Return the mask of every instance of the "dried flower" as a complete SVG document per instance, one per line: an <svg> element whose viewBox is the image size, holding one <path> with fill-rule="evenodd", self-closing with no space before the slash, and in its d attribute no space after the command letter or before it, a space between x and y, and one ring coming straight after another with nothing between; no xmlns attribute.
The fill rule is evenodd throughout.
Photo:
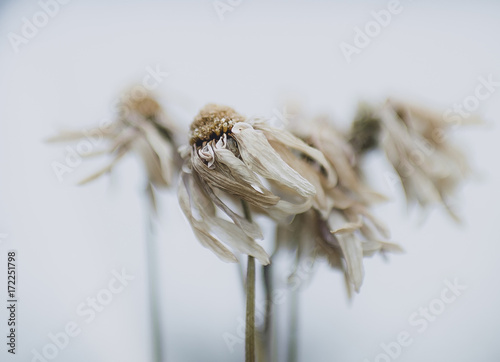
<svg viewBox="0 0 500 362"><path fill-rule="evenodd" d="M349 293L351 284L358 292L364 278L363 257L379 252L392 251L400 251L399 246L387 242L389 234L385 227L369 212L370 204L386 199L369 189L362 181L356 171L356 161L354 151L343 135L326 119L316 119L311 122L295 123L293 133L323 153L337 176L337 181L334 185L326 181L325 175L316 165L306 158L302 159L302 169L310 168L302 174L318 189L313 209L296 217L290 226L279 226L277 239L279 247L295 246L299 255L298 260L307 257L325 257L331 266L344 272Z"/></svg>
<svg viewBox="0 0 500 362"><path fill-rule="evenodd" d="M129 91L124 93L119 102L117 119L105 127L98 127L90 130L80 131L65 131L56 136L49 139L50 142L61 141L75 141L89 138L89 135L97 135L98 140L94 142L94 146L101 146L101 138L105 141L104 148L96 150L84 155L88 157L106 154L113 158L108 165L79 182L80 185L89 182L111 171L120 159L128 153L133 151L140 155L147 172L148 186L148 191L154 203L154 187L166 187L171 185L176 167L179 167L179 160L176 152L175 137L176 129L172 122L167 118L160 105L150 93L144 93L138 96L136 92Z"/></svg>
<svg viewBox="0 0 500 362"><path fill-rule="evenodd" d="M202 109L191 125L190 145L181 150L185 163L178 192L181 206L200 242L226 261L238 261L233 253L224 244L239 252L255 257L264 265L270 262L268 255L256 241L263 237L259 226L236 213L242 201L251 206L253 211L266 214L277 220L286 220L309 209L316 191L313 186L293 168L300 160L292 154L297 151L310 158L327 170L329 166L323 155L286 131L271 127L262 120L256 119L246 119L229 107L211 104Z"/></svg>
<svg viewBox="0 0 500 362"><path fill-rule="evenodd" d="M469 168L462 152L448 141L449 132L454 123L448 122L440 115L424 109L399 102L388 100L384 105L378 108L371 108L365 105L361 107L352 129L351 142L359 155L369 150L378 147L382 149L398 175L405 192L408 204L418 203L423 209L429 205L439 203L445 206L452 217L459 220L450 205L450 199L455 192L460 183L469 172Z"/></svg>

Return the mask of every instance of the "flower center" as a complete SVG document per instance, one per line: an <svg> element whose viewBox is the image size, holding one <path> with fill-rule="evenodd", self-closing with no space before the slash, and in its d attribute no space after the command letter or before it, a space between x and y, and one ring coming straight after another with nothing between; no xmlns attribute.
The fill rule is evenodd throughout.
<svg viewBox="0 0 500 362"><path fill-rule="evenodd" d="M223 133L228 133L237 122L244 122L245 118L229 107L213 104L208 104L201 110L192 123L190 129L190 143L191 145L195 144L200 145L204 142L220 137Z"/></svg>
<svg viewBox="0 0 500 362"><path fill-rule="evenodd" d="M149 93L143 94L139 94L133 90L136 88L132 88L131 90L123 94L120 100L120 109L122 116L127 117L133 112L137 113L141 116L147 119L154 119L161 112L161 108L158 102L154 99L153 95Z"/></svg>

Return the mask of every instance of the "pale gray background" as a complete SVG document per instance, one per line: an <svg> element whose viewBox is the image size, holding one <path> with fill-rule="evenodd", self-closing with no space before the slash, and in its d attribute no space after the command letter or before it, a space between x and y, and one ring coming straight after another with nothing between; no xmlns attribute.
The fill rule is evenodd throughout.
<svg viewBox="0 0 500 362"><path fill-rule="evenodd" d="M61 7L59 14L16 54L11 47L6 34L20 31L23 16L30 18L40 9L35 1L5 2L0 10L0 232L9 234L0 246L0 294L4 300L6 251L13 248L19 251L20 336L18 361L31 361L31 349L41 350L48 341L47 334L61 331L69 321L76 321L83 330L58 357L57 361L148 361L149 353L146 294L142 183L141 168L134 157L127 158L113 174L83 188L73 184L99 165L87 160L60 184L51 169L51 162L64 159L64 146L43 144L42 140L65 126L78 128L91 127L112 114L111 104L121 89L146 75L146 67L158 65L170 74L157 90L184 127L203 104L214 101L230 105L245 114L271 115L289 98L300 99L311 113L328 113L347 125L360 99L376 102L393 95L443 110L473 94L479 77L491 74L500 79L499 21L500 3L492 1L446 2L400 1L404 9L349 65L338 48L341 41L352 42L354 26L363 26L371 18L370 11L386 8L388 2L284 2L244 1L220 21L210 1L161 2L145 1L74 1ZM500 98L498 91L481 103L478 112L487 121L483 127L464 129L454 135L466 150L478 175L466 184L456 201L466 223L459 228L439 208L429 213L424 223L419 212L406 212L403 195L386 184L383 173L390 169L380 158L372 157L369 175L372 184L393 198L376 213L391 226L393 237L408 253L391 257L387 264L379 256L366 260L366 277L360 294L349 304L340 275L321 264L301 297L300 361L373 361L382 343L395 340L401 330L411 331L414 341L397 360L408 362L474 361L495 362L500 358L499 236L500 172L498 167ZM172 192L163 194L160 231L164 320L168 361L242 361L241 345L231 355L222 338L224 332L235 333L243 313L243 299L236 266L223 263L195 241ZM88 326L75 312L78 305L107 285L112 270L124 267L137 278ZM408 316L440 295L445 279L457 278L469 288L421 335L407 322ZM8 357L1 337L0 361L15 360ZM0 313L0 330L5 331L6 310Z"/></svg>

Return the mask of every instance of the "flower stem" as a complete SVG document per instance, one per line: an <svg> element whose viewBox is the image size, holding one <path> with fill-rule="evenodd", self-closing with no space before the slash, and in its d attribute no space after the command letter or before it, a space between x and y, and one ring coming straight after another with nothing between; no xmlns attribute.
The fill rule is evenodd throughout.
<svg viewBox="0 0 500 362"><path fill-rule="evenodd" d="M246 320L245 343L245 362L255 362L255 311L255 258L249 255L248 258L246 285ZM248 221L252 221L250 210L248 204L242 200L242 204L245 216Z"/></svg>
<svg viewBox="0 0 500 362"><path fill-rule="evenodd" d="M248 256L247 277L247 281L246 285L247 289L246 312L246 328L245 359L246 362L255 362L255 260L253 256Z"/></svg>
<svg viewBox="0 0 500 362"><path fill-rule="evenodd" d="M273 356L272 349L273 342L272 337L272 296L273 285L272 276L272 264L269 264L263 267L264 290L265 294L265 314L264 327L262 333L262 338L264 346L265 360L267 361L271 361Z"/></svg>
<svg viewBox="0 0 500 362"><path fill-rule="evenodd" d="M299 290L293 290L289 293L291 294L289 322L290 323L289 328L288 339L287 343L288 351L288 362L297 362L298 358L298 306Z"/></svg>
<svg viewBox="0 0 500 362"><path fill-rule="evenodd" d="M149 189L148 192L148 201L146 207L146 255L147 259L146 261L148 276L148 288L149 296L150 318L151 338L152 348L152 362L165 362L164 355L161 324L161 316L159 302L160 297L158 287L158 271L156 259L157 254L156 246L154 225L155 209L154 203L149 196Z"/></svg>

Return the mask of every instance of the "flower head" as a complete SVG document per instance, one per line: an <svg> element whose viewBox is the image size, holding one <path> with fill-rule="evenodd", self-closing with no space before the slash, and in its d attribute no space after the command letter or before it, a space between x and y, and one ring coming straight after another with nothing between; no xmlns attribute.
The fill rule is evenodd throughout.
<svg viewBox="0 0 500 362"><path fill-rule="evenodd" d="M332 267L342 270L345 274L348 291L353 287L358 292L364 278L363 258L377 252L400 251L399 246L387 242L390 232L370 213L370 204L386 199L371 190L364 184L357 173L355 153L343 134L339 131L326 119L315 119L310 122L297 123L293 125L293 133L323 153L336 176L336 183L329 183L323 172L318 172L307 158L302 158L303 175L317 188L317 195L313 208L305 213L297 216L290 226L280 226L278 230L278 247L295 247L299 255L298 260L305 257L325 257Z"/></svg>
<svg viewBox="0 0 500 362"><path fill-rule="evenodd" d="M468 164L461 150L450 143L448 138L450 130L455 124L448 121L440 115L427 110L404 103L389 100L380 108L361 107L356 120L353 125L351 142L359 154L377 147L382 149L400 179L405 192L408 204L418 203L423 208L436 203L444 205L452 217L458 219L450 204L450 200L461 182L469 172Z"/></svg>
<svg viewBox="0 0 500 362"><path fill-rule="evenodd" d="M49 139L49 141L75 141L85 139L91 135L95 136L94 146L99 148L83 156L94 156L106 154L113 159L103 168L82 180L80 184L89 182L111 171L116 164L128 153L135 152L140 156L147 172L148 190L154 202L154 187L166 187L171 185L177 161L175 134L176 129L172 122L167 118L163 110L152 94L148 93L139 95L131 91L123 94L118 106L118 112L116 120L107 126L81 131L65 131L56 136Z"/></svg>
<svg viewBox="0 0 500 362"><path fill-rule="evenodd" d="M191 125L190 145L180 150L185 162L179 188L179 200L182 208L200 242L213 251L222 259L228 261L238 261L228 246L235 250L255 257L263 264L269 264L269 256L256 241L262 238L260 228L252 221L240 215L242 202L250 206L253 211L268 215L277 220L291 220L295 214L302 213L310 208L316 191L313 185L296 170L295 166L299 160L294 154L300 152L316 162L329 172L330 167L323 155L286 131L271 127L262 120L256 119L247 119L229 107L210 104L201 110Z"/></svg>

